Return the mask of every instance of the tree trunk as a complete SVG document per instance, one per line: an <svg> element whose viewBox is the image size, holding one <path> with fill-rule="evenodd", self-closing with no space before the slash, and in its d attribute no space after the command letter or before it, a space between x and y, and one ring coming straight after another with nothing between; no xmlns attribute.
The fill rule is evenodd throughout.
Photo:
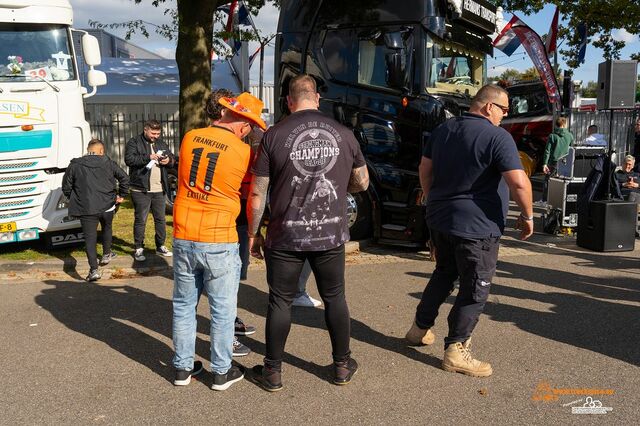
<svg viewBox="0 0 640 426"><path fill-rule="evenodd" d="M219 2L223 4L224 0L215 1L207 0L177 0L178 18L178 39L176 51L176 59L178 67L180 84L179 104L180 138L188 131L192 129L205 126L207 121L204 107L204 103L211 90L211 53L213 37L213 16Z"/></svg>

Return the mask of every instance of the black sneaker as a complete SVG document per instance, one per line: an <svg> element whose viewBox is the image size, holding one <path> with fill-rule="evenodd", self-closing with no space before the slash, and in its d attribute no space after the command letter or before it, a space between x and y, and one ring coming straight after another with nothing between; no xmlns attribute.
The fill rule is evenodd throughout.
<svg viewBox="0 0 640 426"><path fill-rule="evenodd" d="M350 358L346 361L342 362L334 362L334 376L333 383L337 385L344 385L348 384L356 373L358 369L358 365L354 358Z"/></svg>
<svg viewBox="0 0 640 426"><path fill-rule="evenodd" d="M256 332L256 328L254 326L246 325L240 318L236 317L235 322L235 335L240 335L245 336L253 334Z"/></svg>
<svg viewBox="0 0 640 426"><path fill-rule="evenodd" d="M240 357L249 355L252 351L247 346L243 344L234 336L233 345L233 352L232 356L235 357Z"/></svg>
<svg viewBox="0 0 640 426"><path fill-rule="evenodd" d="M158 247L156 250L156 254L166 257L172 257L173 255L174 254L170 251L169 251L167 247L163 245L163 246Z"/></svg>
<svg viewBox="0 0 640 426"><path fill-rule="evenodd" d="M253 381L259 385L265 390L269 392L275 392L280 391L283 387L281 379L281 371L264 367L263 365L257 365L252 368L252 376Z"/></svg>
<svg viewBox="0 0 640 426"><path fill-rule="evenodd" d="M117 257L117 254L113 252L105 254L104 254L101 259L100 264L101 265L103 266L109 264L111 260L112 260Z"/></svg>
<svg viewBox="0 0 640 426"><path fill-rule="evenodd" d="M218 391L223 391L229 388L233 384L243 379L244 375L244 371L239 367L234 365L228 370L226 374L214 374L214 379L211 388Z"/></svg>
<svg viewBox="0 0 640 426"><path fill-rule="evenodd" d="M87 282L91 282L99 280L101 277L101 275L98 269L93 269L89 271L89 273L85 279Z"/></svg>
<svg viewBox="0 0 640 426"><path fill-rule="evenodd" d="M173 384L177 386L185 386L189 384L192 376L196 376L203 371L203 366L201 361L195 361L192 370L182 370L176 369L175 378Z"/></svg>

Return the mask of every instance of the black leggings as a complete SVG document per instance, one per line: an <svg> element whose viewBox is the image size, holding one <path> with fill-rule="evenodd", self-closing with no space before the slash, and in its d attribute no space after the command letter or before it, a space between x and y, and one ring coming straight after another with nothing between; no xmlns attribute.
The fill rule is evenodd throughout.
<svg viewBox="0 0 640 426"><path fill-rule="evenodd" d="M80 220L85 240L85 249L89 265L91 270L98 269L97 251L96 247L97 241L97 227L99 222L102 229L102 236L103 254L111 253L112 239L112 223L114 216L114 211L110 211L94 215L90 215L80 216Z"/></svg>
<svg viewBox="0 0 640 426"><path fill-rule="evenodd" d="M325 319L330 336L334 361L345 361L350 355L349 343L350 339L350 318L345 296L345 284L344 280L345 258L344 244L336 248L324 251L314 251L300 252L266 249L265 254L269 292L269 302L266 323L266 351L265 364L269 366L279 368L284 354L284 349L291 325L291 304L298 291L298 280L306 258L308 259L316 280L319 292L325 306Z"/></svg>

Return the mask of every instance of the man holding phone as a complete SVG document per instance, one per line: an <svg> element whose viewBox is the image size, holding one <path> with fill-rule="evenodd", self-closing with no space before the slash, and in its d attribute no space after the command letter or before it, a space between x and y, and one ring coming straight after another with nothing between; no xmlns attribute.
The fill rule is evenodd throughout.
<svg viewBox="0 0 640 426"><path fill-rule="evenodd" d="M131 192L135 215L134 222L134 242L135 246L134 259L138 261L144 261L144 241L146 222L150 210L154 218L156 253L169 258L172 254L165 245L166 235L165 208L165 195L168 191L167 168L173 167L175 163L175 157L161 137L161 123L153 119L144 123L143 133L128 141L125 151L125 162L129 169Z"/></svg>

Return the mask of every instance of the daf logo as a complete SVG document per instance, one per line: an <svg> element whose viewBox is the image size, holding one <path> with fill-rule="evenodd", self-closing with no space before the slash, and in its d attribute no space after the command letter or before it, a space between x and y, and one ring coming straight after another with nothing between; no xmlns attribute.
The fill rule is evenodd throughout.
<svg viewBox="0 0 640 426"><path fill-rule="evenodd" d="M84 234L81 232L77 233L71 233L64 235L51 236L51 244L55 246L58 245L70 244L71 243L80 242L84 240Z"/></svg>

